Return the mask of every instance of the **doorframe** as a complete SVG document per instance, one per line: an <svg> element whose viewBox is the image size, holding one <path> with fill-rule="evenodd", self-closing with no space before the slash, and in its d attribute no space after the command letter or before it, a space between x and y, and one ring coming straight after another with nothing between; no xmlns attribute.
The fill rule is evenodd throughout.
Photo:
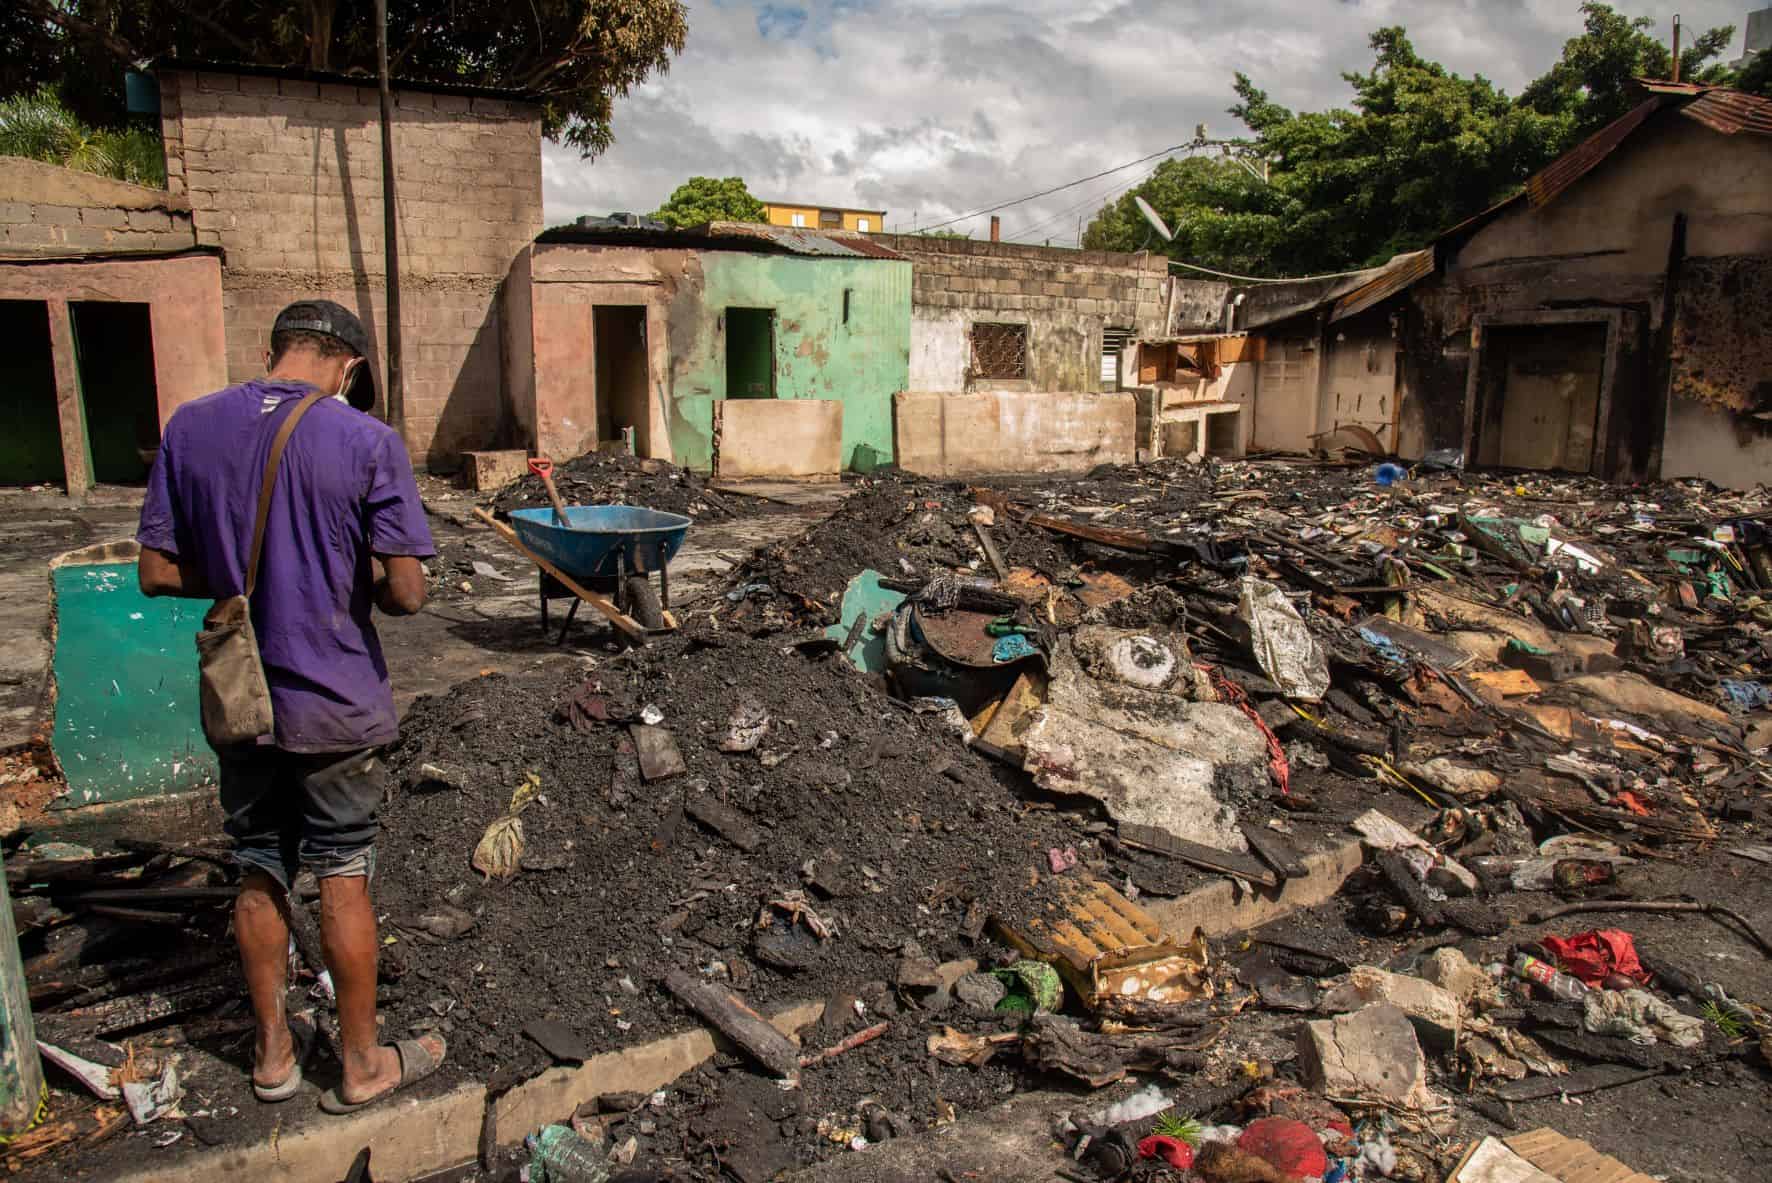
<svg viewBox="0 0 1772 1183"><path fill-rule="evenodd" d="M1608 478L1615 472L1610 432L1625 311L1615 308L1579 308L1575 309L1522 311L1476 314L1471 321L1471 360L1467 370L1462 447L1468 464L1475 464L1478 440L1477 425L1483 421L1483 391L1487 367L1496 362L1495 352L1484 348L1489 329L1602 324L1606 331L1594 434L1594 446L1588 474Z"/></svg>

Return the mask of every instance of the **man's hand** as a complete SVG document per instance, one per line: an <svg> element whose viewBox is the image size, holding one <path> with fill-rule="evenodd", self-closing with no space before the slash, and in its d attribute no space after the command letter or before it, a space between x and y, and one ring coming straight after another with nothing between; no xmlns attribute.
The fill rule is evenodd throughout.
<svg viewBox="0 0 1772 1183"><path fill-rule="evenodd" d="M423 565L418 558L407 556L372 556L373 602L386 614L396 616L414 615L422 609L427 597L427 587Z"/></svg>
<svg viewBox="0 0 1772 1183"><path fill-rule="evenodd" d="M138 583L143 594L150 597L168 596L202 599L214 599L203 574L194 564L186 563L177 556L149 547L141 547L138 560Z"/></svg>

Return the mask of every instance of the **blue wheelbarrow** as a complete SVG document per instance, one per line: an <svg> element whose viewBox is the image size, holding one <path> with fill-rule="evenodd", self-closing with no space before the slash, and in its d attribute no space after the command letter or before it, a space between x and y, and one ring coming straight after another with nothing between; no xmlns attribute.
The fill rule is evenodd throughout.
<svg viewBox="0 0 1772 1183"><path fill-rule="evenodd" d="M643 643L647 632L670 627L668 562L680 549L692 520L686 516L641 507L612 505L511 510L508 525L481 511L475 511L539 568L542 628L549 630L549 601L568 597L574 600L556 641L563 641L581 603L590 603L626 634ZM650 581L654 572L659 577L656 591Z"/></svg>

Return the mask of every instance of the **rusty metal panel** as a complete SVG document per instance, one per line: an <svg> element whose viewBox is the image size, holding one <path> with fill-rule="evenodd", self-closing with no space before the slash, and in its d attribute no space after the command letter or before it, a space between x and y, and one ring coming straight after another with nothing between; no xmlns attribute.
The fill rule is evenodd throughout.
<svg viewBox="0 0 1772 1183"><path fill-rule="evenodd" d="M1057 880L1058 900L1037 916L998 921L997 927L1004 940L1024 955L1051 963L1085 1003L1093 1009L1111 998L1135 998L1155 1002L1183 1002L1211 994L1204 941L1198 934L1187 946L1175 944L1151 914L1100 880Z"/></svg>
<svg viewBox="0 0 1772 1183"><path fill-rule="evenodd" d="M1434 271L1435 253L1431 247L1396 258L1379 276L1344 296L1334 306L1330 318L1331 323L1353 316L1405 290Z"/></svg>
<svg viewBox="0 0 1772 1183"><path fill-rule="evenodd" d="M1772 100L1740 92L1718 88L1709 90L1682 108L1682 114L1719 133L1729 135L1741 133L1772 135Z"/></svg>
<svg viewBox="0 0 1772 1183"><path fill-rule="evenodd" d="M1664 94L1654 95L1599 131L1534 175L1526 183L1526 192L1531 205L1536 208L1543 206L1597 166L1651 115L1672 101L1672 97Z"/></svg>

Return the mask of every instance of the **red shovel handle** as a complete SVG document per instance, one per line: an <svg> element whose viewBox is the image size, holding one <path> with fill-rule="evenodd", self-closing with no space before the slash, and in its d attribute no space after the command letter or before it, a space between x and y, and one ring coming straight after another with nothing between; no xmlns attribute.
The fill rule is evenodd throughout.
<svg viewBox="0 0 1772 1183"><path fill-rule="evenodd" d="M544 457L537 457L528 460L528 469L539 477L547 477L551 475L553 467L551 459Z"/></svg>

